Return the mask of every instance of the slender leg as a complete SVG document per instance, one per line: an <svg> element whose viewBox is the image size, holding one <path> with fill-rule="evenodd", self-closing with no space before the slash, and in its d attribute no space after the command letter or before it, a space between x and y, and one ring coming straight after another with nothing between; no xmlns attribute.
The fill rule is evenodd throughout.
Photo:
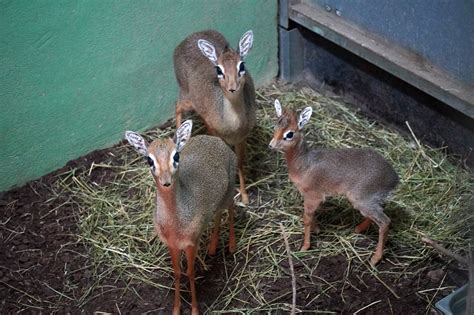
<svg viewBox="0 0 474 315"><path fill-rule="evenodd" d="M245 187L244 165L245 156L246 140L243 141L235 146L237 155L238 163L238 172L239 176L240 190L242 201L243 204L246 205L249 203L249 199Z"/></svg>
<svg viewBox="0 0 474 315"><path fill-rule="evenodd" d="M228 208L229 220L229 251L230 253L234 253L236 249L236 243L234 227L234 209L233 200Z"/></svg>
<svg viewBox="0 0 474 315"><path fill-rule="evenodd" d="M176 129L177 127L178 129L181 124L182 118L182 114L193 109L192 104L192 102L188 100L181 100L176 103Z"/></svg>
<svg viewBox="0 0 474 315"><path fill-rule="evenodd" d="M215 255L218 244L219 236L219 232L221 221L221 211L219 211L216 215L213 229L208 247L208 254L212 256Z"/></svg>
<svg viewBox="0 0 474 315"><path fill-rule="evenodd" d="M180 280L181 276L180 261L180 250L178 249L169 247L170 257L171 255L172 264L174 272L175 280L175 291L174 302L173 315L179 315L180 313L180 307L181 303L180 294Z"/></svg>
<svg viewBox="0 0 474 315"><path fill-rule="evenodd" d="M375 252L370 260L370 265L375 266L382 259L384 247L386 241L388 236L388 232L390 223L390 220L387 215L384 214L383 209L379 204L367 203L369 204L365 204L353 206L360 211L366 218L360 225L367 224L366 222L370 219L372 221L378 226L379 230L379 234L378 241Z"/></svg>
<svg viewBox="0 0 474 315"><path fill-rule="evenodd" d="M318 222L317 224L317 220L314 219L314 216L313 219L311 226L311 233L319 234L320 232L320 228Z"/></svg>
<svg viewBox="0 0 474 315"><path fill-rule="evenodd" d="M199 314L196 293L195 284L195 280L194 265L196 254L197 247L195 246L190 246L185 249L187 260L187 274L189 279L191 291L192 299L192 314L195 315Z"/></svg>
<svg viewBox="0 0 474 315"><path fill-rule="evenodd" d="M322 200L323 199L311 199L305 198L304 203L304 212L303 216L304 228L304 242L302 248L301 246L301 251L305 251L309 249L310 247L310 240L311 228L313 223L314 217L315 212ZM319 230L319 226L318 228L316 224L316 229Z"/></svg>
<svg viewBox="0 0 474 315"><path fill-rule="evenodd" d="M386 215L382 213L383 217L382 221L378 222L374 220L379 227L379 234L378 243L374 255L371 257L370 262L371 265L374 266L382 259L384 247L386 241L388 236L388 232L389 228L390 220Z"/></svg>
<svg viewBox="0 0 474 315"><path fill-rule="evenodd" d="M356 226L355 231L355 233L364 233L370 226L372 222L373 221L369 218L365 218L360 224Z"/></svg>
<svg viewBox="0 0 474 315"><path fill-rule="evenodd" d="M376 247L374 255L370 259L370 265L374 266L382 259L383 249L387 240L388 234L388 229L390 224L390 220L384 212L383 214L383 209L381 206L377 206L374 213L372 215L371 219L378 225L379 229L379 240Z"/></svg>

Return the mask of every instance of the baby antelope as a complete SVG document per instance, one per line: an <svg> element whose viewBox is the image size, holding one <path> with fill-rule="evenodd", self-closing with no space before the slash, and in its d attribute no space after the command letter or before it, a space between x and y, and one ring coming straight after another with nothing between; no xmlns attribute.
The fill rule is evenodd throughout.
<svg viewBox="0 0 474 315"><path fill-rule="evenodd" d="M189 279L192 298L192 314L198 314L198 306L195 287L194 262L201 234L208 224L214 219L214 226L207 252L211 255L215 254L218 243L221 209L228 209L230 230L229 235L229 249L232 254L235 250L233 192L235 181L236 157L232 150L219 138L205 135L190 138L193 123L189 120L184 122L176 132L174 139L158 139L148 145L140 135L131 131L127 131L125 136L128 141L140 154L144 155L149 165L157 189L156 200L156 208L153 213L153 218L155 230L162 242L168 247L170 254L175 277L175 290L173 314L179 314L181 301L180 296L180 279L181 275L180 264L181 251L185 252L187 260L187 274Z"/></svg>
<svg viewBox="0 0 474 315"><path fill-rule="evenodd" d="M229 144L234 146L237 154L241 197L244 204L248 204L248 196L245 188L244 167L246 139L256 123L255 104L255 91L253 81L245 65L244 59L252 48L253 42L253 32L249 31L244 34L239 41L237 50L233 50L225 38L219 32L211 30L192 33L177 46L174 52L174 63L175 73L179 87L179 98L176 105L176 124L179 128L183 112L193 111L197 113L205 123L208 133L221 138Z"/></svg>
<svg viewBox="0 0 474 315"><path fill-rule="evenodd" d="M382 205L398 183L398 177L392 166L377 152L369 148L333 149L320 148L310 149L305 143L302 129L309 120L312 113L312 107L304 108L299 116L292 110L282 110L279 100L274 101L277 119L274 135L268 147L283 152L287 163L289 178L295 185L304 198L304 242L301 250L308 250L310 246L310 233L314 218L315 211L326 196L339 195L344 195L351 203L366 218L354 229L358 233L365 232L373 221L379 227L379 236L376 251L370 260L371 266L375 265L381 260L389 226L391 220L384 214ZM315 230L320 230L315 223Z"/></svg>

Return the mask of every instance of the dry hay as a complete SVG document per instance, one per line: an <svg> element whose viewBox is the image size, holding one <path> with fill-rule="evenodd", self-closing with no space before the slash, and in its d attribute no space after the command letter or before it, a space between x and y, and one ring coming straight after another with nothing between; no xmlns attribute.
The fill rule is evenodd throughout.
<svg viewBox="0 0 474 315"><path fill-rule="evenodd" d="M247 208L237 207L236 228L237 252L230 256L225 248L228 228L223 223L218 254L212 261L222 266L220 277L221 289L204 311L222 312L289 311L291 307L291 288L287 256L280 223L288 236L292 259L297 267L296 274L298 279L318 277L319 260L343 254L347 263L347 271L358 276L369 273L395 295L390 283L382 282L383 272L415 277L437 253L420 241L421 236L427 236L460 254L466 254L471 214L467 209L468 197L473 188L469 173L451 162L443 149L434 149L420 143L414 134L403 135L365 117L337 100L327 98L309 89L297 89L279 85L258 90L258 126L248 141L248 185L251 201ZM157 296L172 296L173 275L167 250L155 237L151 217L154 206L155 187L148 168L141 157L126 143L113 148L110 161L92 165L88 170L75 169L60 175L56 189L57 194L72 194L83 241L89 251L95 272L90 289L77 299L79 306L95 296L91 293L109 278L120 279L131 285L139 281L157 289ZM380 270L371 269L368 263L378 237L374 227L367 236L353 233L353 228L362 218L343 198L330 198L322 207L325 211L317 216L321 227L321 234L313 236L313 249L307 252L298 252L302 242L302 198L288 179L283 155L267 149L273 130L274 113L273 100L278 97L284 107L289 106L299 109L308 106L313 106L313 117L305 128L306 140L313 145L337 147L373 147L391 162L400 176L401 182L391 201L386 206L386 212L393 221ZM206 234L202 241L197 266L199 300L204 299L204 287L214 285L198 274L206 274L210 258L205 255ZM328 297L328 290L341 285L340 278L331 282L319 281L319 295L300 297L297 310L301 311L318 299ZM153 129L144 135L148 140L173 135L174 129L170 127L163 130ZM268 299L269 283L285 284L275 298ZM111 178L95 178L94 173L106 169L111 172ZM426 295L427 303L432 303L435 291ZM388 270L383 268L384 263L392 267Z"/></svg>

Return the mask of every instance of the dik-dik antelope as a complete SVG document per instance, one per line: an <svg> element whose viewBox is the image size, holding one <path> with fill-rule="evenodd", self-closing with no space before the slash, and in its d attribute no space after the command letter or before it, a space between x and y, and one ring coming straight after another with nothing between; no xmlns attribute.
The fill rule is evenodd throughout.
<svg viewBox="0 0 474 315"><path fill-rule="evenodd" d="M153 218L155 229L159 237L168 247L171 257L175 278L175 290L173 314L178 315L180 311L180 279L181 275L180 262L181 251L185 252L187 260L187 273L190 283L192 299L192 314L198 314L198 306L195 287L194 262L199 243L200 236L209 223L214 219L214 228L208 248L209 255L215 254L218 243L219 229L222 209L228 209L230 230L229 235L229 249L232 254L235 250L233 194L235 180L236 158L234 153L221 139L212 136L202 135L191 138L192 121L188 120L183 123L177 131L174 139L158 139L148 145L140 135L130 131L126 131L126 139L140 153L146 157L157 188L156 203Z"/></svg>
<svg viewBox="0 0 474 315"><path fill-rule="evenodd" d="M255 91L253 81L245 66L244 60L253 45L253 32L249 31L244 34L239 41L237 50L233 50L225 38L219 32L210 30L192 33L178 45L174 52L174 63L175 73L179 87L179 98L176 104L176 124L179 128L183 112L194 111L201 117L205 124L209 134L217 136L225 140L229 145L234 145L238 160L238 169L241 197L244 204L248 204L248 195L245 188L244 166L246 139L256 123L255 106Z"/></svg>
<svg viewBox="0 0 474 315"><path fill-rule="evenodd" d="M376 250L370 261L371 265L375 265L381 260L389 226L390 220L384 213L382 205L388 196L394 189L398 182L398 177L392 166L379 154L374 150L367 148L334 149L324 148L311 149L305 143L302 129L309 120L312 113L312 107L307 107L297 116L296 112L289 110L282 111L280 103L277 99L274 103L277 117L276 128L272 139L269 145L271 149L282 151L285 155L290 179L295 185L304 198L304 241L301 250L306 250L310 248L310 234L315 212L325 197L333 195L344 195L351 203L366 219L355 228L356 233L364 232L373 221L379 227L379 236ZM319 230L316 224L314 229Z"/></svg>

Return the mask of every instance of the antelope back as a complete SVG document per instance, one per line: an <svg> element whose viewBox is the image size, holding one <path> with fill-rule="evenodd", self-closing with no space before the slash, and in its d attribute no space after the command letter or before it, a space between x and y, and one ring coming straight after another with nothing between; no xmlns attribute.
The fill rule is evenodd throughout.
<svg viewBox="0 0 474 315"><path fill-rule="evenodd" d="M220 138L204 135L193 136L182 152L182 160L180 164L177 192L177 205L179 216L184 222L189 222L197 215L201 218L202 222L209 222L217 211L227 208L233 201L233 191L235 182L236 160L234 152Z"/></svg>

